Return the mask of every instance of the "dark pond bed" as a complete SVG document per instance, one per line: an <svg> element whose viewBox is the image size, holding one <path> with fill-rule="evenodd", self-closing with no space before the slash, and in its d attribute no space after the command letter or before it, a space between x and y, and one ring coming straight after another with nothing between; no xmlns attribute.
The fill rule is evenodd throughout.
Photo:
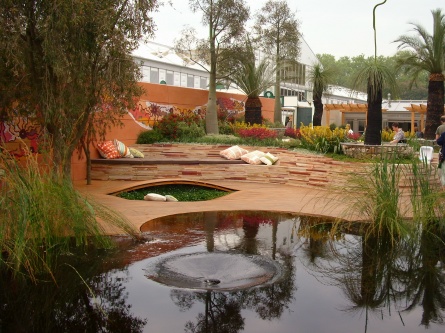
<svg viewBox="0 0 445 333"><path fill-rule="evenodd" d="M60 269L55 272L57 286L53 282L27 283L13 279L3 271L1 277L0 332L269 332L339 332L444 332L445 296L445 256L444 237L423 233L409 239L402 239L395 241L370 237L365 240L357 226L351 225L333 230L330 221L312 217L278 213L237 211L233 212L207 212L171 216L151 221L141 228L148 241L137 243L123 237L115 237L120 248L110 251L91 251L87 256L67 255L60 259Z"/></svg>

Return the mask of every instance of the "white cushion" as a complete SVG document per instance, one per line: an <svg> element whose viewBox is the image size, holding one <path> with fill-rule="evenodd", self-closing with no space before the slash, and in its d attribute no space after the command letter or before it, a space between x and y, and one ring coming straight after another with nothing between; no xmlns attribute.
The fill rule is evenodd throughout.
<svg viewBox="0 0 445 333"><path fill-rule="evenodd" d="M266 155L265 153L257 150L248 153L241 156L241 159L247 163L257 165L263 164L262 163L260 159L260 158Z"/></svg>
<svg viewBox="0 0 445 333"><path fill-rule="evenodd" d="M174 197L175 196L170 195L165 195L166 201L169 202L176 202L179 200Z"/></svg>
<svg viewBox="0 0 445 333"><path fill-rule="evenodd" d="M220 156L224 157L229 160L237 160L241 158L241 156L247 153L248 153L248 151L236 145L235 145L220 152Z"/></svg>
<svg viewBox="0 0 445 333"><path fill-rule="evenodd" d="M154 193L148 193L148 194L144 196L144 200L149 201L166 201L166 197L165 196Z"/></svg>
<svg viewBox="0 0 445 333"><path fill-rule="evenodd" d="M267 165L272 165L276 163L278 159L279 158L273 155L268 152L264 156L260 158L261 162Z"/></svg>

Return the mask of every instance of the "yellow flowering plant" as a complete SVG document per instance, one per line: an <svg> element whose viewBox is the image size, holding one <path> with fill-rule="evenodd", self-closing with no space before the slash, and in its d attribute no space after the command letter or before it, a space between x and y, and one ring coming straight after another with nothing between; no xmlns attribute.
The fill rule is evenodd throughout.
<svg viewBox="0 0 445 333"><path fill-rule="evenodd" d="M313 150L324 153L331 152L337 153L341 151L340 143L346 141L348 128L345 129L337 127L334 129L332 129L328 126L311 126L313 125L306 126L302 124L300 128L301 139L302 146L309 150Z"/></svg>

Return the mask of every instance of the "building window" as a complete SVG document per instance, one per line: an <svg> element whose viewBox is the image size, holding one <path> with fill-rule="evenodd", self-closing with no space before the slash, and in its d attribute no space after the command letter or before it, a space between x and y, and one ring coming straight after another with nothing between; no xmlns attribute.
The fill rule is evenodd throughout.
<svg viewBox="0 0 445 333"><path fill-rule="evenodd" d="M187 75L187 87L193 88L194 86L194 76L192 75Z"/></svg>
<svg viewBox="0 0 445 333"><path fill-rule="evenodd" d="M193 87L197 89L200 88L200 78L199 76L195 76L194 79L194 83Z"/></svg>
<svg viewBox="0 0 445 333"><path fill-rule="evenodd" d="M177 86L181 86L180 73L178 72L174 72L174 85Z"/></svg>
<svg viewBox="0 0 445 333"><path fill-rule="evenodd" d="M162 82L160 81L165 81L166 83L166 70L164 69L159 69L159 81L158 83Z"/></svg>
<svg viewBox="0 0 445 333"><path fill-rule="evenodd" d="M168 71L167 69L166 74L166 83L169 85L174 85L174 75L173 71Z"/></svg>
<svg viewBox="0 0 445 333"><path fill-rule="evenodd" d="M200 88L203 89L207 89L208 83L208 82L207 78L203 77L200 77Z"/></svg>
<svg viewBox="0 0 445 333"><path fill-rule="evenodd" d="M153 83L159 83L159 72L158 68L155 68L151 67L150 70L150 82Z"/></svg>
<svg viewBox="0 0 445 333"><path fill-rule="evenodd" d="M181 80L180 85L180 86L185 87L187 87L187 74L183 73L180 73Z"/></svg>
<svg viewBox="0 0 445 333"><path fill-rule="evenodd" d="M150 76L150 67L148 66L144 66L143 64L141 71L142 77L142 81L145 82L149 82Z"/></svg>

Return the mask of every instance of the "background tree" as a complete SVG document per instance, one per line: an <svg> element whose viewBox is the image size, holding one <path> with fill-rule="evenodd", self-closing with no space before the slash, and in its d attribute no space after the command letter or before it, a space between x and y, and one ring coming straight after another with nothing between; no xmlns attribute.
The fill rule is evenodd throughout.
<svg viewBox="0 0 445 333"><path fill-rule="evenodd" d="M295 13L292 13L286 1L284 0L268 0L257 14L254 28L259 41L263 50L274 57L275 61L275 95L274 118L274 122L281 122L281 91L280 87L282 66L285 61L297 61L300 51L300 43L299 22L295 17Z"/></svg>
<svg viewBox="0 0 445 333"><path fill-rule="evenodd" d="M217 76L219 65L229 69L227 63L232 61L233 50L240 46L237 42L244 31L244 24L249 17L249 9L246 5L244 0L189 0L190 7L193 12L202 12L202 23L208 27L209 34L207 39L197 39L195 29L188 28L183 31L181 37L175 44L176 51L186 56L195 63L200 65L209 72L209 91L206 115L206 130L207 134L218 134L218 127L216 97L216 90L217 80L221 78Z"/></svg>
<svg viewBox="0 0 445 333"><path fill-rule="evenodd" d="M262 124L262 119L261 111L262 105L259 96L266 89L273 85L274 77L273 79L274 70L268 58L263 58L258 61L255 55L255 49L250 39L246 36L246 51L238 53L234 58L236 63L234 65L235 71L231 74L229 74L230 81L234 83L248 96L245 105L245 119L246 123L255 124Z"/></svg>
<svg viewBox="0 0 445 333"><path fill-rule="evenodd" d="M43 130L45 147L52 154L55 170L61 170L66 179L70 177L72 154L84 134L93 113L105 111L114 119L122 116L141 92L137 84L139 70L131 55L141 38L152 33L154 24L148 14L157 8L157 0L123 1L104 0L100 1L89 0L77 1L49 0L45 1L31 0L0 0L2 11L0 18L0 77L9 79L0 82L7 98L2 98L0 108L5 118L14 114L34 117Z"/></svg>
<svg viewBox="0 0 445 333"><path fill-rule="evenodd" d="M359 69L365 67L366 63L370 61L373 57L366 58L362 55L350 58L346 56L342 56L337 60L333 55L327 54L316 54L324 66L337 67L337 72L331 83L340 86L353 89L354 75ZM396 74L396 78L399 88L399 98L403 100L426 100L428 93L427 87L428 77L427 72L420 73L417 81L413 82L411 77L402 71L398 71ZM405 51L398 51L395 55L386 57L382 55L378 57L379 61L389 68L395 70L397 67L396 60L399 56L401 52L407 52ZM391 92L388 87L384 87L383 92L383 97L387 96Z"/></svg>
<svg viewBox="0 0 445 333"><path fill-rule="evenodd" d="M314 109L313 122L313 126L321 126L321 122L323 113L323 108L322 97L323 93L327 90L329 85L333 80L336 74L335 68L327 65L325 68L322 64L318 63L313 65L308 74L308 79L312 86L313 90Z"/></svg>
<svg viewBox="0 0 445 333"><path fill-rule="evenodd" d="M377 55L376 27L375 20L375 12L377 7L384 4L388 0L386 0L374 6L373 13L373 23L374 35L375 53L374 58L369 58L364 67L358 70L353 85L355 87L359 87L362 83L366 82L367 98L368 111L367 114L365 136L364 145L381 145L382 117L382 98L384 85L387 85L396 92L396 83L394 74L382 61Z"/></svg>
<svg viewBox="0 0 445 333"><path fill-rule="evenodd" d="M434 139L436 130L440 123L440 118L444 113L444 82L445 78L444 74L445 68L445 18L440 9L432 10L433 20L433 33L431 36L421 25L410 23L414 26L413 30L417 33L417 36L404 35L399 37L396 41L400 43L398 49L407 49L407 52L401 53L398 59L398 63L405 71L405 73L409 73L414 81L424 72L429 72L427 110L424 136L428 139Z"/></svg>

